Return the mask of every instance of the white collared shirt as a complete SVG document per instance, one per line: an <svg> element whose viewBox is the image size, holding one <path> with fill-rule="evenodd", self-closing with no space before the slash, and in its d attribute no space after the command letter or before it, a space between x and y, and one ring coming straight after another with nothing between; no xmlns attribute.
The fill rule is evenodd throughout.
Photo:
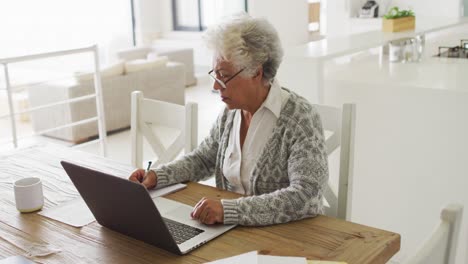
<svg viewBox="0 0 468 264"><path fill-rule="evenodd" d="M240 146L241 110L237 108L230 133L228 145L226 149L223 167L223 174L233 187L233 191L243 194L251 195L250 188L250 176L260 154L271 135L273 130L280 115L281 110L289 96L288 92L282 89L277 80L275 79L265 100L252 117L242 149Z"/></svg>

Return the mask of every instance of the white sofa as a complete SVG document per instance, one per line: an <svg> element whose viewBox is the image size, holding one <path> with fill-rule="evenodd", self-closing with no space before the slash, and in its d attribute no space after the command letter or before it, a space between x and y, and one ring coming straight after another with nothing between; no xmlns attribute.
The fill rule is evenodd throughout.
<svg viewBox="0 0 468 264"><path fill-rule="evenodd" d="M154 45L141 46L118 51L117 54L117 58L120 60L126 61L138 59L145 59L152 53L157 54L157 56L167 56L170 61L183 63L185 66L185 86L191 86L196 84L197 80L194 73L194 60L193 49L189 48L179 48L173 47L166 45L158 45L154 44Z"/></svg>
<svg viewBox="0 0 468 264"><path fill-rule="evenodd" d="M113 131L130 127L131 92L138 90L143 91L146 97L179 104L185 104L185 67L182 63L168 62L166 66L141 70L137 69L133 72L128 72L124 74L107 76L105 72L101 74L104 109L107 131ZM94 93L94 83L92 78L81 78L81 80L71 79L48 82L28 88L29 104L33 107ZM96 116L95 98L89 100L72 103L68 103L36 111L31 113L33 130L40 131ZM97 122L70 127L48 133L44 135L77 143L85 141L98 135Z"/></svg>

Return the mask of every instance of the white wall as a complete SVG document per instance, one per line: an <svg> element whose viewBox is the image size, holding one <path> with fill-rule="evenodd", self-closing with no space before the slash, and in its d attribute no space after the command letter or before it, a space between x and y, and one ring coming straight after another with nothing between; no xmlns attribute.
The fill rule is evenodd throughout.
<svg viewBox="0 0 468 264"><path fill-rule="evenodd" d="M342 1L326 0L321 0L327 2L326 20L327 26L326 37L332 37L353 34L368 30L376 30L380 29L380 21L375 21L367 19L359 19L359 21L350 21L349 18L356 18L361 8L366 2L368 0L346 0ZM401 9L410 9L416 12L416 16L435 17L458 17L463 15L463 10L464 2L462 1L468 2L468 0L447 0L443 1L437 0L375 0L379 5L379 16L385 15L392 6L397 6ZM370 26L367 28L361 24L366 23ZM379 25L373 26L376 22Z"/></svg>
<svg viewBox="0 0 468 264"><path fill-rule="evenodd" d="M326 0L321 1L327 1L326 18L327 28L325 34L328 38L333 37L353 34L380 29L381 25L381 21L376 19L357 19L360 10L367 0L346 0L342 1ZM375 0L379 5L379 17L385 14L391 0Z"/></svg>
<svg viewBox="0 0 468 264"><path fill-rule="evenodd" d="M327 38L331 37L340 36L348 34L349 24L349 17L350 17L347 0L343 1L327 0L326 15L326 30L325 34Z"/></svg>
<svg viewBox="0 0 468 264"><path fill-rule="evenodd" d="M307 0L248 0L248 13L255 17L264 17L268 19L278 31L281 40L284 48L308 42L308 7Z"/></svg>
<svg viewBox="0 0 468 264"><path fill-rule="evenodd" d="M361 82L339 81L328 80L326 84L326 103L339 105L348 102L357 103L356 125L352 221L396 232L402 235L401 249L396 258L399 262L414 253L437 226L440 220L440 209L447 204L454 202L460 203L465 206L456 263L467 263L468 259L462 261L465 256L468 220L467 212L468 204L467 186L468 156L468 126L466 122L468 110L468 92L389 85L378 85Z"/></svg>
<svg viewBox="0 0 468 264"><path fill-rule="evenodd" d="M164 19L166 19L164 7L165 1L161 0L135 0L135 7L134 5L135 13L135 27L136 41L137 45L142 45L149 44L155 39L161 36L163 32L164 28Z"/></svg>
<svg viewBox="0 0 468 264"><path fill-rule="evenodd" d="M467 2L467 0L446 0L442 1L438 0L376 0L379 4L379 12L381 16L385 14L388 10L390 8L394 6L405 9L409 8L415 11L417 15L430 16L454 17L458 16L462 13L463 1ZM362 7L366 0L346 0L339 3L347 8L345 9L348 10L346 5L349 4L350 9L349 9L351 17L355 17L358 10Z"/></svg>
<svg viewBox="0 0 468 264"><path fill-rule="evenodd" d="M201 38L201 32L180 32L172 31L172 21L171 0L136 0L135 6L137 45L149 44L157 38L163 38L166 43L182 47L192 47L194 50L195 64L206 67L211 66L211 53L205 48ZM292 0L288 1L280 0L248 0L248 13L255 17L264 17L270 21L278 31L281 40L284 47L288 47L308 42L308 11L307 0Z"/></svg>
<svg viewBox="0 0 468 264"><path fill-rule="evenodd" d="M409 0L393 0L390 6L397 6L401 8L410 8L415 11L416 15L425 16L455 17L457 17L461 15L463 3L463 0Z"/></svg>
<svg viewBox="0 0 468 264"><path fill-rule="evenodd" d="M467 16L468 16L468 0L464 0L464 15Z"/></svg>
<svg viewBox="0 0 468 264"><path fill-rule="evenodd" d="M349 11L350 17L357 17L359 12L361 8L367 1L368 0L346 0L349 1L349 7L350 5ZM379 7L379 16L382 16L386 14L390 8L396 5L396 1L399 1L397 0L374 0L378 3ZM410 2L408 1L404 1L404 3ZM411 0L409 1L413 1L415 0ZM418 0L416 1L421 1L419 0Z"/></svg>

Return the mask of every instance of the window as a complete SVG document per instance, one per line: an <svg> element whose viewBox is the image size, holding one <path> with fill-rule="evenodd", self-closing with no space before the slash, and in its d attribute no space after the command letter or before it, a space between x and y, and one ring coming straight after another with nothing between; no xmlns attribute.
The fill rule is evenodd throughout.
<svg viewBox="0 0 468 264"><path fill-rule="evenodd" d="M100 48L101 61L105 62L111 54L117 50L129 47L133 45L131 0L71 0L67 1L59 0L32 1L26 0L16 0L14 1L2 1L0 5L0 31L2 35L0 57L10 57L19 55L30 54L47 51L75 48L97 43Z"/></svg>
<svg viewBox="0 0 468 264"><path fill-rule="evenodd" d="M209 26L218 22L222 17L247 10L247 0L172 0L173 18L173 22L174 30L181 31L203 31Z"/></svg>

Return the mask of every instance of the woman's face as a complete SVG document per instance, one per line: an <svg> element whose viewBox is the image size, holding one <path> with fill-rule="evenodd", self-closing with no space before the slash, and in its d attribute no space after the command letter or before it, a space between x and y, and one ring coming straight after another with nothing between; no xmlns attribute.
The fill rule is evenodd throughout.
<svg viewBox="0 0 468 264"><path fill-rule="evenodd" d="M245 110L254 97L258 83L259 78L255 77L245 77L241 74L240 74L243 69L236 69L230 62L218 57L214 59L212 76L216 76L217 79L225 83L226 88L223 88L221 84L216 81L215 80L213 88L219 91L222 101L226 104L229 109L241 109Z"/></svg>

